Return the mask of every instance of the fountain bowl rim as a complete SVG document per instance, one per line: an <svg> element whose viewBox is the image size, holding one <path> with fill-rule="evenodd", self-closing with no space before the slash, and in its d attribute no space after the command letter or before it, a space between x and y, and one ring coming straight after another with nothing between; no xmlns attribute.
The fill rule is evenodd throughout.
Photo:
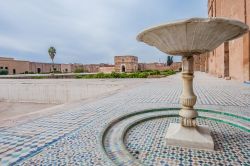
<svg viewBox="0 0 250 166"><path fill-rule="evenodd" d="M195 17L193 18L185 19L173 21L165 23L160 24L155 26L152 26L143 30L138 34L136 38L138 42L143 42L143 36L147 33L156 30L166 27L174 26L183 24L188 23L195 22L199 23L200 22L220 22L229 23L233 25L236 25L242 28L243 29L242 33L235 37L228 40L232 40L237 38L241 36L247 32L249 31L249 26L241 21L239 20L226 18L224 17L209 17L207 18Z"/></svg>

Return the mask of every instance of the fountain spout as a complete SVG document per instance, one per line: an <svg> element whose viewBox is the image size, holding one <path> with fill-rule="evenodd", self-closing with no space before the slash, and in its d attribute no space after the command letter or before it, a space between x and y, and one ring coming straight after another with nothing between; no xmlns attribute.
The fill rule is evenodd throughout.
<svg viewBox="0 0 250 166"><path fill-rule="evenodd" d="M196 119L198 115L197 111L194 110L193 106L195 105L197 98L193 91L193 80L194 76L193 69L193 56L183 56L182 61L182 73L183 85L183 89L182 94L180 98L180 101L182 105L182 108L179 114L181 118L181 125L185 127L195 127L197 126L196 121Z"/></svg>

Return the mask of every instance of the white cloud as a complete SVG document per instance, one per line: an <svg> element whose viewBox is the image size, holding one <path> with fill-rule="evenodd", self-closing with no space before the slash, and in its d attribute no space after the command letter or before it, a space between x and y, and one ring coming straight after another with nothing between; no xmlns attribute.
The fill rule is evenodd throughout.
<svg viewBox="0 0 250 166"><path fill-rule="evenodd" d="M7 53L8 55L13 54L13 57L22 52L18 58L48 61L47 48L51 45L56 47L58 53L56 57L56 61L65 63L72 62L93 63L108 62L112 62L112 57L117 54L133 54L139 56L140 61L156 61L160 58L165 59L164 54L154 49L140 43L135 40L137 33L144 28L154 24L169 20L173 20L177 18L193 16L200 16L205 15L206 11L206 0L192 0L178 5L183 0L150 0L146 1L142 0L66 0L21 0L0 0L1 7L0 10L0 20L1 24L0 31L0 54ZM196 10L190 9L191 5L196 6ZM36 56L32 56L31 53L36 54Z"/></svg>

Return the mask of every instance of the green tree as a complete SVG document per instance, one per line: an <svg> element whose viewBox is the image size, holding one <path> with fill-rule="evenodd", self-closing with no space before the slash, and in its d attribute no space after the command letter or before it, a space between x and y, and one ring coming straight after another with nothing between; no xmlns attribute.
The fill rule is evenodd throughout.
<svg viewBox="0 0 250 166"><path fill-rule="evenodd" d="M54 47L50 47L48 50L48 53L52 61L52 62L53 74L54 72L54 58L56 54L56 49Z"/></svg>
<svg viewBox="0 0 250 166"><path fill-rule="evenodd" d="M167 56L167 66L170 66L173 62L173 56Z"/></svg>

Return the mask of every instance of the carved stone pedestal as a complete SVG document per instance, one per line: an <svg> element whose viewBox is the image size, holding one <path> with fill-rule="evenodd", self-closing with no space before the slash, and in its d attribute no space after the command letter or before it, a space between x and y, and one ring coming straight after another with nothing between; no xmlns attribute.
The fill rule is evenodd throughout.
<svg viewBox="0 0 250 166"><path fill-rule="evenodd" d="M184 127L180 124L175 123L171 123L168 129L168 131L166 137L167 138L166 145L177 146L192 148L208 150L214 150L214 143L209 130L208 126L187 127Z"/></svg>
<svg viewBox="0 0 250 166"><path fill-rule="evenodd" d="M196 119L198 115L197 111L194 110L193 106L195 105L196 101L196 97L193 91L193 56L191 55L185 55L187 56L183 56L182 63L183 64L182 68L183 90L180 99L182 106L182 108L179 113L181 119L180 120L180 124L177 124L173 123L169 126L166 137L166 144L168 145L186 147L192 148L203 149L214 150L214 143L212 138L210 134L209 128L206 126L197 126Z"/></svg>

